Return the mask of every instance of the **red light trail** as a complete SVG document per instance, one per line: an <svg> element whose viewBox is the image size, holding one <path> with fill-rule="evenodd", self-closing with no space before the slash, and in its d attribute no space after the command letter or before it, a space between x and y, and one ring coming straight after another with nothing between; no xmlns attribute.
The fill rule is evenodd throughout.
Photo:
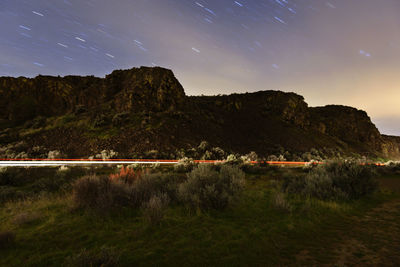
<svg viewBox="0 0 400 267"><path fill-rule="evenodd" d="M178 164L180 160L153 159L33 159L30 158L26 159L0 159L0 166L51 166L74 165L90 165L94 164L98 165L105 164L119 164L117 165L126 164ZM318 165L319 164L325 164L322 162L304 162L298 161L294 162L288 161L251 161L250 164L265 164L283 166L304 166L310 164ZM222 160L194 160L195 163L210 163L208 164L223 163L227 161ZM373 165L380 166L384 166L384 163L373 163Z"/></svg>

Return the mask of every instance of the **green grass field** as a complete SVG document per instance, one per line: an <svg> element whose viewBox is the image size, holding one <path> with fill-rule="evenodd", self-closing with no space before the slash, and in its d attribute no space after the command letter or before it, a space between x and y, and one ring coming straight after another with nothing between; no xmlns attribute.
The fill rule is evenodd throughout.
<svg viewBox="0 0 400 267"><path fill-rule="evenodd" d="M283 208L275 203L277 191L276 186L283 175L301 171L293 169L269 171L259 175L247 174L245 190L233 204L223 211L190 211L179 205L171 204L167 209L164 218L158 226L146 223L140 209L122 208L107 215L75 208L70 191L66 190L29 199L2 203L0 210L0 232L11 232L15 234L15 241L0 248L0 266L58 266L67 265L75 257L84 251L88 257L99 257L106 250L119 266L250 266L323 265L346 266L359 265L394 266L400 262L400 191L400 175L387 175L380 178L381 190L368 197L352 201L323 201L315 199L306 199L293 195L288 195L284 201L288 206Z"/></svg>

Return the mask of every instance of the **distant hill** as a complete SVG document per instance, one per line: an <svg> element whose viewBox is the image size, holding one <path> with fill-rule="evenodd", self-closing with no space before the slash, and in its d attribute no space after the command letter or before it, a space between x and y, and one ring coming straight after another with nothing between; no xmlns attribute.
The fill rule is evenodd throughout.
<svg viewBox="0 0 400 267"><path fill-rule="evenodd" d="M400 138L382 135L371 121L366 112L349 107L341 106L309 107L302 96L296 94L277 91L263 91L252 93L211 96L186 96L183 88L170 69L142 67L128 70L117 70L104 78L72 76L61 77L39 76L32 79L21 77L17 78L5 77L0 78L0 123L0 157L45 157L49 151L59 151L66 157L85 157L98 154L104 150L119 152L117 157L156 157L173 158L187 156L210 158L222 157L229 153L248 153L252 151L263 157L274 155L294 160L309 157L360 156L394 158L400 158Z"/></svg>

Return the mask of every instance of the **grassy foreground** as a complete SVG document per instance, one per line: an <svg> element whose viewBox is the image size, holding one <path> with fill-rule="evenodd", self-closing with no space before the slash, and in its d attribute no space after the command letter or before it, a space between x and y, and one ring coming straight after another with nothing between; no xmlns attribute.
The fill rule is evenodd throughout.
<svg viewBox="0 0 400 267"><path fill-rule="evenodd" d="M352 201L325 201L288 195L279 200L277 185L284 174L298 170L275 170L259 175L246 174L246 186L240 197L224 211L209 210L193 212L180 205L170 205L165 212L165 216L159 225L148 224L144 218L140 209L122 208L105 216L75 207L69 191L48 195L29 200L22 200L4 203L0 208L0 232L10 232L15 234L15 240L11 245L0 248L0 266L57 266L68 265L75 256L84 255L88 258L104 257L111 258L110 265L116 262L118 266L145 266L154 265L177 266L241 266L298 265L369 265L394 266L400 262L400 197L398 193L381 190L368 197ZM400 174L380 178L382 189L400 181Z"/></svg>

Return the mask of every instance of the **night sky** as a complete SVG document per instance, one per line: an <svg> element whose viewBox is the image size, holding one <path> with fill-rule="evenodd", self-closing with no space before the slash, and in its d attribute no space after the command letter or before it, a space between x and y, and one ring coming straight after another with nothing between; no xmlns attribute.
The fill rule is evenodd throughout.
<svg viewBox="0 0 400 267"><path fill-rule="evenodd" d="M382 133L400 135L400 0L237 0L70 0L0 0L0 76L66 75L71 74L104 76L116 69L156 65L172 69L189 95L210 94L224 94L236 92L250 92L269 89L295 92L304 96L309 105L344 104L366 110Z"/></svg>

